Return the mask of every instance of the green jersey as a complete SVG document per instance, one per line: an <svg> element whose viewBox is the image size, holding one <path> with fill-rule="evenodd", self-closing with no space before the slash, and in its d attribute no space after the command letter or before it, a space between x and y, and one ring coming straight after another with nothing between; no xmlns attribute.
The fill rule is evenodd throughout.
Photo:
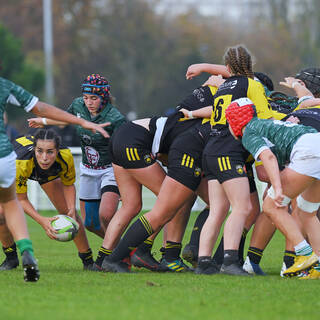
<svg viewBox="0 0 320 320"><path fill-rule="evenodd" d="M14 105L23 108L28 112L33 108L38 101L38 98L34 96L25 90L21 87L6 79L0 77L0 159L10 154L13 150L13 148L6 133L4 123L3 117L6 106Z"/></svg>
<svg viewBox="0 0 320 320"><path fill-rule="evenodd" d="M109 151L109 138L105 138L99 133L94 133L79 126L76 126L77 133L80 138L82 153L82 163L91 167L102 167L111 164L111 161ZM82 97L79 97L74 100L67 111L72 114L78 117L98 124L108 122L112 124L103 128L107 131L110 137L118 127L126 121L125 118L112 104L108 103L98 115L92 117L86 106Z"/></svg>
<svg viewBox="0 0 320 320"><path fill-rule="evenodd" d="M242 141L243 146L257 159L264 149L271 149L277 158L279 165L282 166L289 162L292 149L297 140L303 135L309 133L317 133L317 130L311 127L288 122L284 122L277 120L269 120L254 118L247 124L243 134Z"/></svg>

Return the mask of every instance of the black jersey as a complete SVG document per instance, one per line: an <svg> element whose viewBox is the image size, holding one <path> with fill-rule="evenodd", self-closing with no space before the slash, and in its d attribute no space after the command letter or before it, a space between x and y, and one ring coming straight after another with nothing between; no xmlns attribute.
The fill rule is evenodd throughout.
<svg viewBox="0 0 320 320"><path fill-rule="evenodd" d="M314 128L318 131L320 131L320 107L311 107L313 108L300 109L295 111L291 113L282 120L285 121L291 116L299 117L300 123L306 126L310 126Z"/></svg>

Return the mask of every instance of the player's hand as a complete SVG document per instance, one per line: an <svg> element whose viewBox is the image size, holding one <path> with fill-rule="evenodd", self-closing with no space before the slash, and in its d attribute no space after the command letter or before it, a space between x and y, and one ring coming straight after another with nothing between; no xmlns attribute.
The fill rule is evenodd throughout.
<svg viewBox="0 0 320 320"><path fill-rule="evenodd" d="M84 121L82 125L82 127L93 132L94 133L98 132L102 134L105 138L109 138L110 136L103 128L103 127L110 126L111 124L110 122L102 123L103 124L98 124L88 121Z"/></svg>
<svg viewBox="0 0 320 320"><path fill-rule="evenodd" d="M203 72L201 64L193 64L189 66L186 73L186 79L189 80L190 80L199 75Z"/></svg>
<svg viewBox="0 0 320 320"><path fill-rule="evenodd" d="M287 120L286 118L286 122L296 123L296 124L300 123L300 119L299 118L294 116L290 116Z"/></svg>
<svg viewBox="0 0 320 320"><path fill-rule="evenodd" d="M213 75L209 77L207 81L203 84L203 86L208 85L213 86L218 88L221 85L225 82L225 79L223 79L222 75Z"/></svg>
<svg viewBox="0 0 320 320"><path fill-rule="evenodd" d="M43 123L42 118L29 118L31 119L27 119L29 127L34 128L44 128L44 124Z"/></svg>
<svg viewBox="0 0 320 320"><path fill-rule="evenodd" d="M178 110L183 113L185 118L189 118L188 117L189 110L185 109L186 108L182 108Z"/></svg>
<svg viewBox="0 0 320 320"><path fill-rule="evenodd" d="M52 227L51 223L59 218L55 217L42 217L42 218L40 223L43 228L48 236L48 237L52 239L56 239L55 233L56 235L57 231Z"/></svg>
<svg viewBox="0 0 320 320"><path fill-rule="evenodd" d="M279 208L282 208L287 206L287 204L283 204L283 199L284 201L285 196L283 195L282 188L274 188L275 195L274 197L274 201L275 205Z"/></svg>
<svg viewBox="0 0 320 320"><path fill-rule="evenodd" d="M293 77L287 77L283 79L286 81L279 82L281 83L279 84L288 88L293 88L294 83L298 83L303 86L305 86L305 84L300 80Z"/></svg>

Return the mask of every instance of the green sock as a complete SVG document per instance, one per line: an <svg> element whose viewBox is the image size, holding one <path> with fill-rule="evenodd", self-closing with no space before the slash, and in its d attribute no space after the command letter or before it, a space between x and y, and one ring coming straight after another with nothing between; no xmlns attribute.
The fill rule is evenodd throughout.
<svg viewBox="0 0 320 320"><path fill-rule="evenodd" d="M34 253L31 240L29 239L23 239L16 241L16 243L19 249L21 255L22 255L24 251L29 251L29 252L33 257L34 255Z"/></svg>

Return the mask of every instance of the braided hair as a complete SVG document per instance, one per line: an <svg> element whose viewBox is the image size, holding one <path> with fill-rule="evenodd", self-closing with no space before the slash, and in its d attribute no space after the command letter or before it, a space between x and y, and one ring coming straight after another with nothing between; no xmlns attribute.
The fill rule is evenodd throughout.
<svg viewBox="0 0 320 320"><path fill-rule="evenodd" d="M224 55L224 63L230 67L231 71L234 75L243 75L253 79L254 78L253 67L252 57L250 53L246 47L242 45L238 45L233 47L229 47L226 51Z"/></svg>

